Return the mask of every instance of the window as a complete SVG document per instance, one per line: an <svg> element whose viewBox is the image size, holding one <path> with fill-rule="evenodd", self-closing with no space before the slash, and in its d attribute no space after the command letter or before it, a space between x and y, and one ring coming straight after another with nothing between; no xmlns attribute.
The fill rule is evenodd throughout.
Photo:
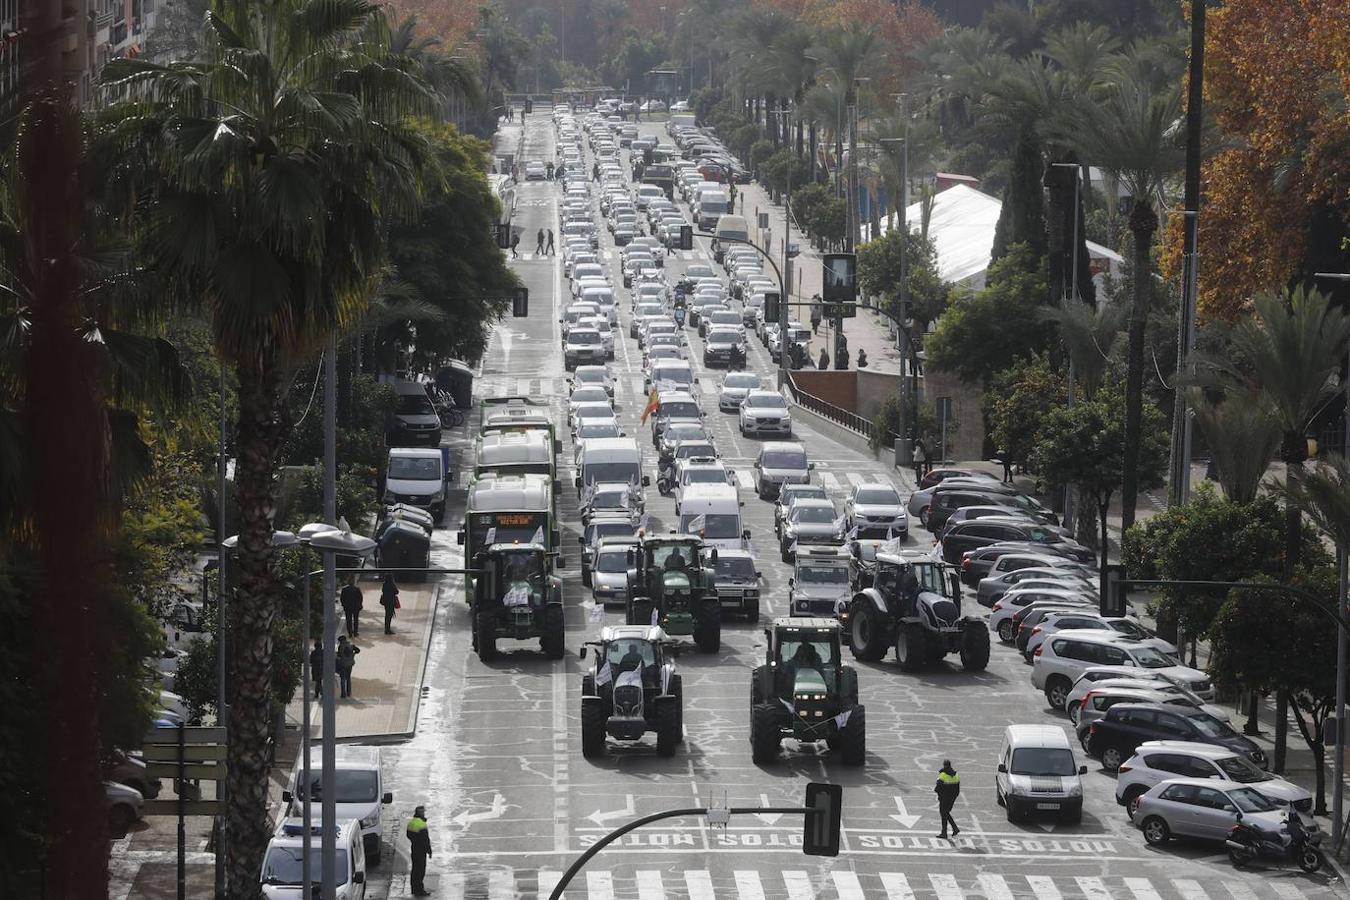
<svg viewBox="0 0 1350 900"><path fill-rule="evenodd" d="M1123 665L1127 666L1131 664L1129 657L1123 650L1117 647L1105 644L1097 645L1097 656L1101 663L1107 665Z"/></svg>
<svg viewBox="0 0 1350 900"><path fill-rule="evenodd" d="M1161 713L1157 714L1157 730L1164 733L1180 736L1190 736L1191 730L1179 717L1169 714Z"/></svg>
<svg viewBox="0 0 1350 900"><path fill-rule="evenodd" d="M1191 770L1192 761L1189 757L1173 754L1156 754L1145 757L1145 763L1149 768L1174 774L1183 777L1190 777L1194 774Z"/></svg>
<svg viewBox="0 0 1350 900"><path fill-rule="evenodd" d="M1165 789L1160 796L1163 799L1176 802L1194 805L1196 802L1196 794L1198 790L1197 786L1182 784L1176 784Z"/></svg>
<svg viewBox="0 0 1350 900"><path fill-rule="evenodd" d="M1233 805L1225 794L1215 789L1204 787L1197 787L1194 801L1195 805L1217 810L1221 810L1225 807Z"/></svg>
<svg viewBox="0 0 1350 900"><path fill-rule="evenodd" d="M1094 661L1091 652L1091 647L1081 642L1067 639L1053 642L1052 644L1055 654L1063 658L1086 661Z"/></svg>
<svg viewBox="0 0 1350 900"><path fill-rule="evenodd" d="M1156 713L1150 710L1129 709L1121 711L1116 721L1132 727L1153 728L1156 722Z"/></svg>

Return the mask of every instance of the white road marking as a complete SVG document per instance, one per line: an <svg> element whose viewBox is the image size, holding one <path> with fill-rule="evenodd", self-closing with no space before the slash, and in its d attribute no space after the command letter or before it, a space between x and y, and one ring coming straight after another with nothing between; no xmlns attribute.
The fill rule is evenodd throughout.
<svg viewBox="0 0 1350 900"><path fill-rule="evenodd" d="M495 869L488 872L488 897L492 900L513 900L517 895L514 873L508 870Z"/></svg>
<svg viewBox="0 0 1350 900"><path fill-rule="evenodd" d="M740 900L765 900L765 895L758 872L754 870L738 870L733 873Z"/></svg>
<svg viewBox="0 0 1350 900"><path fill-rule="evenodd" d="M782 872L788 900L814 900L815 894L809 877L806 872L798 870L787 870Z"/></svg>
<svg viewBox="0 0 1350 900"><path fill-rule="evenodd" d="M1197 881L1190 879L1173 879L1173 885L1184 900L1209 900L1208 895Z"/></svg>
<svg viewBox="0 0 1350 900"><path fill-rule="evenodd" d="M964 893L958 884L955 876L950 874L929 874L929 880L939 900L964 900Z"/></svg>
<svg viewBox="0 0 1350 900"><path fill-rule="evenodd" d="M1144 878L1138 878L1128 877L1124 879L1125 885L1132 893L1136 900L1161 900L1160 894L1156 890L1148 879Z"/></svg>
<svg viewBox="0 0 1350 900"><path fill-rule="evenodd" d="M639 870L635 873L639 900L663 900L666 895L662 880L661 872L656 870Z"/></svg>
<svg viewBox="0 0 1350 900"><path fill-rule="evenodd" d="M597 871L589 871L586 876L588 896L591 900L614 900L615 895L613 887L612 874L606 870Z"/></svg>
<svg viewBox="0 0 1350 900"><path fill-rule="evenodd" d="M550 870L540 869L537 874L538 889L537 893L540 898L544 898L548 897L561 879L562 872L554 870Z"/></svg>
<svg viewBox="0 0 1350 900"><path fill-rule="evenodd" d="M883 888L886 893L887 900L914 900L915 892L909 883L906 875L902 873L883 872L880 876Z"/></svg>
<svg viewBox="0 0 1350 900"><path fill-rule="evenodd" d="M465 875L461 873L447 873L441 875L437 887L440 894L450 900L463 900L465 893Z"/></svg>
<svg viewBox="0 0 1350 900"><path fill-rule="evenodd" d="M820 472L819 474L822 485L828 489L836 491L842 488L836 476L829 472Z"/></svg>
<svg viewBox="0 0 1350 900"><path fill-rule="evenodd" d="M1229 893L1237 900L1257 900L1257 895L1250 887L1240 882L1225 882L1225 886Z"/></svg>
<svg viewBox="0 0 1350 900"><path fill-rule="evenodd" d="M715 900L715 895L710 874L707 870L690 870L685 872L685 879L689 900Z"/></svg>
<svg viewBox="0 0 1350 900"><path fill-rule="evenodd" d="M1026 879L1037 900L1061 900L1061 893L1055 885L1052 878L1048 876L1028 875Z"/></svg>
<svg viewBox="0 0 1350 900"><path fill-rule="evenodd" d="M750 472L743 469L734 469L736 479L740 488L746 490L754 490L754 481Z"/></svg>
<svg viewBox="0 0 1350 900"><path fill-rule="evenodd" d="M831 873L838 895L838 900L865 900L865 896L856 873L848 870L836 870Z"/></svg>
<svg viewBox="0 0 1350 900"><path fill-rule="evenodd" d="M1003 876L990 873L980 873L977 879L981 888L988 900L1013 900L1013 893Z"/></svg>
<svg viewBox="0 0 1350 900"><path fill-rule="evenodd" d="M864 476L856 472L847 472L846 476L851 485L857 486L866 483Z"/></svg>
<svg viewBox="0 0 1350 900"><path fill-rule="evenodd" d="M1112 900L1112 894L1106 887L1102 879L1098 877L1085 877L1076 877L1076 882L1084 896L1084 900Z"/></svg>
<svg viewBox="0 0 1350 900"><path fill-rule="evenodd" d="M1299 900L1305 896L1297 885L1282 881L1268 881L1268 883L1276 895L1287 900Z"/></svg>

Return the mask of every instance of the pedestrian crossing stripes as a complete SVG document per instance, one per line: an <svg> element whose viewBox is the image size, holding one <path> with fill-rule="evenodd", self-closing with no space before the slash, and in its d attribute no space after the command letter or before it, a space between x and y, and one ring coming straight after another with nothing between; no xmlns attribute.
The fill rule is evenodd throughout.
<svg viewBox="0 0 1350 900"><path fill-rule="evenodd" d="M1316 895L1318 886L1311 882L1263 879L1256 885L1241 880L1165 878L980 873L862 873L842 868L812 873L798 869L770 873L745 868L715 875L707 869L675 871L648 868L621 874L609 869L587 869L574 878L562 896L571 900L766 900L922 900L1131 900L1253 900L1258 897L1298 898ZM503 868L476 872L450 872L428 877L428 885L444 900L545 900L561 880L560 870L512 870Z"/></svg>

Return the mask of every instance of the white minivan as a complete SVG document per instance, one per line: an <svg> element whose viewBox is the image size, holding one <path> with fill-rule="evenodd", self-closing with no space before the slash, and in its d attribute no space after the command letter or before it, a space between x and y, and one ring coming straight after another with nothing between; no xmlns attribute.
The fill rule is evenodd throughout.
<svg viewBox="0 0 1350 900"><path fill-rule="evenodd" d="M341 745L336 748L335 773L336 816L339 821L357 820L363 860L368 857L372 866L378 865L381 858L381 818L383 806L392 803L393 795L383 790L379 747ZM293 817L303 816L304 791L297 789L302 773L302 761L298 761L281 799L288 804L288 816ZM310 757L310 780L314 790L311 802L311 814L318 803L322 776L322 747L312 745Z"/></svg>
<svg viewBox="0 0 1350 900"><path fill-rule="evenodd" d="M723 483L698 483L686 485L682 490L680 500L680 532L701 535L705 545L726 549L749 549L750 531L742 528L740 508L743 504L734 485Z"/></svg>
<svg viewBox="0 0 1350 900"><path fill-rule="evenodd" d="M1028 815L1050 813L1076 825L1081 819L1083 798L1081 777L1088 770L1077 763L1067 735L1061 727L1053 725L1015 724L1005 729L998 757L996 779L996 799L1006 810L1008 821L1013 822Z"/></svg>
<svg viewBox="0 0 1350 900"><path fill-rule="evenodd" d="M300 817L283 818L267 847L260 876L263 897L269 900L298 900L311 896L311 892L303 889L304 822ZM360 824L356 819L343 820L339 817L336 851L336 897L340 900L361 900L365 897L366 865ZM317 812L312 809L310 831L310 877L312 884L322 878L321 833Z"/></svg>
<svg viewBox="0 0 1350 900"><path fill-rule="evenodd" d="M445 511L447 491L446 483L451 476L445 464L445 457L440 448L396 448L390 448L385 475L385 485L382 501L385 505L404 504L428 511L438 524Z"/></svg>

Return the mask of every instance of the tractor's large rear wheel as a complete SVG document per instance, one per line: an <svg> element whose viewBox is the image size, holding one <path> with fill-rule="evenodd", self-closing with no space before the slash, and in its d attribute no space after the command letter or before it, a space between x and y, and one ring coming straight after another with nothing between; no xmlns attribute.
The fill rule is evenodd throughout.
<svg viewBox="0 0 1350 900"><path fill-rule="evenodd" d="M497 658L498 654L496 643L495 618L490 613L480 612L475 616L475 641L477 652L481 661L489 662Z"/></svg>
<svg viewBox="0 0 1350 900"><path fill-rule="evenodd" d="M680 736L680 727L678 702L672 698L661 698L656 701L656 713L657 751L659 756L668 757L673 755L678 745Z"/></svg>
<svg viewBox="0 0 1350 900"><path fill-rule="evenodd" d="M678 742L682 743L684 740L683 725L683 707L682 680L680 675L676 674L671 674L668 686L668 693L674 697L679 726L678 731Z"/></svg>
<svg viewBox="0 0 1350 900"><path fill-rule="evenodd" d="M564 613L561 606L551 606L544 609L543 616L543 632L540 639L542 652L550 659L560 659L564 656L565 633Z"/></svg>
<svg viewBox="0 0 1350 900"><path fill-rule="evenodd" d="M583 702L581 714L582 736L582 753L585 758L596 758L604 755L606 738L605 727L605 715L602 703L587 703Z"/></svg>
<svg viewBox="0 0 1350 900"><path fill-rule="evenodd" d="M704 601L697 612L697 620L694 637L699 650L705 653L715 653L720 651L721 626L719 601L714 599L709 601Z"/></svg>
<svg viewBox="0 0 1350 900"><path fill-rule="evenodd" d="M879 611L868 600L864 599L853 604L851 620L852 639L850 646L855 658L864 661L878 661L884 658L888 649Z"/></svg>
<svg viewBox="0 0 1350 900"><path fill-rule="evenodd" d="M757 764L772 763L777 757L781 741L778 711L772 703L761 703L752 709L751 728L752 760Z"/></svg>
<svg viewBox="0 0 1350 900"><path fill-rule="evenodd" d="M861 704L851 709L847 721L839 734L840 754L844 763L848 765L863 765L866 755L866 736L865 709Z"/></svg>
<svg viewBox="0 0 1350 900"><path fill-rule="evenodd" d="M896 646L897 661L902 671L911 672L921 669L927 660L927 651L925 635L921 626L910 624L902 624L897 631Z"/></svg>
<svg viewBox="0 0 1350 900"><path fill-rule="evenodd" d="M961 640L960 657L964 670L974 672L985 670L989 661L991 649L991 643L988 629L981 621L971 619L964 622Z"/></svg>

